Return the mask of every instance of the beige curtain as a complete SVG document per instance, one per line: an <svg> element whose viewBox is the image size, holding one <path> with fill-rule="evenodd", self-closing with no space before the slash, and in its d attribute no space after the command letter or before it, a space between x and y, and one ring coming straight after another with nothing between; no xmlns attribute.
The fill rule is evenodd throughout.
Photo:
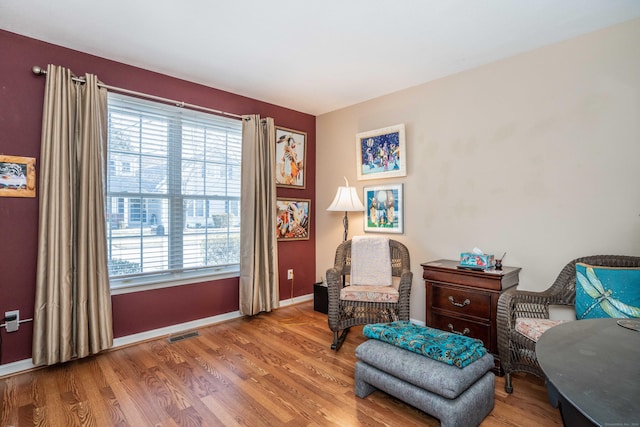
<svg viewBox="0 0 640 427"><path fill-rule="evenodd" d="M279 292L277 240L275 228L276 214L275 155L275 126L272 118L260 119L258 115L243 116L242 167L241 223L240 294L240 313L244 315L254 315L263 311L270 311L279 306Z"/></svg>
<svg viewBox="0 0 640 427"><path fill-rule="evenodd" d="M97 353L112 346L113 341L110 294L107 261L104 209L104 192L107 130L107 90L99 87L96 76L86 75L86 84L73 82L71 70L49 64L45 91L41 146L39 192L39 234L32 362L36 365L52 364Z"/></svg>

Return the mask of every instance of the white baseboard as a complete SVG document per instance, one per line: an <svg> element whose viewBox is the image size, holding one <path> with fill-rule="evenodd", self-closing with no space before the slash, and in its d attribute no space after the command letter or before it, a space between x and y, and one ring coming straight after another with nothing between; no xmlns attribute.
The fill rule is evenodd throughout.
<svg viewBox="0 0 640 427"><path fill-rule="evenodd" d="M6 364L0 365L0 378L17 373L35 368L32 362L32 358L22 360Z"/></svg>
<svg viewBox="0 0 640 427"><path fill-rule="evenodd" d="M143 332L122 337L115 338L112 349L130 345L149 340L180 333L202 327L208 326L225 321L242 317L239 311L232 312L201 319ZM0 378L35 368L31 358L2 365L0 365ZM295 304L308 301L313 299L313 294L309 294L289 299L280 301L280 307L284 307Z"/></svg>
<svg viewBox="0 0 640 427"><path fill-rule="evenodd" d="M116 348L148 340L180 333L202 327L210 326L214 324L242 317L239 311L232 312L192 321L152 330L114 339L114 344L112 348ZM284 307L302 302L308 301L313 299L313 294L309 294L290 299L280 301L280 307Z"/></svg>
<svg viewBox="0 0 640 427"><path fill-rule="evenodd" d="M310 294L301 296L297 297L292 298L294 299L281 300L280 303L280 307L284 307L299 303L304 302L311 300L314 298L313 294Z"/></svg>
<svg viewBox="0 0 640 427"><path fill-rule="evenodd" d="M235 319L241 317L239 310L234 312L226 313L224 314L182 323L139 333L121 337L115 338L112 349L129 345L149 340L180 333L202 327L208 326L225 321Z"/></svg>
<svg viewBox="0 0 640 427"><path fill-rule="evenodd" d="M415 319L411 318L410 317L410 322L416 324L420 325L421 326L426 326L426 325L425 321Z"/></svg>

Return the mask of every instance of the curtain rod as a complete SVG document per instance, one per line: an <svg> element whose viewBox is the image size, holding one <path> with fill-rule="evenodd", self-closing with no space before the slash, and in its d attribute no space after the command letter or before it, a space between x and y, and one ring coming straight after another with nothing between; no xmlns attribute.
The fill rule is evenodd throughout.
<svg viewBox="0 0 640 427"><path fill-rule="evenodd" d="M116 92L140 97L174 105L181 108L187 107L188 108L232 117L242 119L243 116L196 105L161 97L108 85L99 82L97 86ZM36 75L46 75L47 71L39 66L32 66L32 72ZM76 77L72 77L72 80L81 83L86 83L85 79Z"/></svg>

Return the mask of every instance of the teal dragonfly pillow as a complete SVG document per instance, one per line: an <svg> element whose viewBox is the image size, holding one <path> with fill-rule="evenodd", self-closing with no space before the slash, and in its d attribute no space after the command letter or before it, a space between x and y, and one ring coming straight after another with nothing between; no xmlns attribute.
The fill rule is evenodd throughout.
<svg viewBox="0 0 640 427"><path fill-rule="evenodd" d="M616 318L627 318L631 317L640 318L640 268L620 268L593 266L582 263L576 263L576 319L601 318L611 317Z"/></svg>

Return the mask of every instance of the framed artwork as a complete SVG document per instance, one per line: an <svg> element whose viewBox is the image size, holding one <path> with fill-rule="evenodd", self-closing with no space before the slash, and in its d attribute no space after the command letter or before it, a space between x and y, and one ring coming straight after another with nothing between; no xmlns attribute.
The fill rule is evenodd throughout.
<svg viewBox="0 0 640 427"><path fill-rule="evenodd" d="M365 186L363 190L365 203L364 228L364 232L399 233L403 233L403 218L404 214L403 201L403 184L394 184L391 185Z"/></svg>
<svg viewBox="0 0 640 427"><path fill-rule="evenodd" d="M356 134L356 147L357 179L361 180L396 177L406 176L406 162L405 133L404 123L384 128Z"/></svg>
<svg viewBox="0 0 640 427"><path fill-rule="evenodd" d="M36 197L36 191L35 158L15 156L0 155L0 196L5 197Z"/></svg>
<svg viewBox="0 0 640 427"><path fill-rule="evenodd" d="M307 199L294 199L278 198L276 201L277 210L276 215L276 231L278 240L309 240L309 220L311 200Z"/></svg>
<svg viewBox="0 0 640 427"><path fill-rule="evenodd" d="M275 130L276 150L276 186L283 187L305 189L306 161L306 133L276 126Z"/></svg>

